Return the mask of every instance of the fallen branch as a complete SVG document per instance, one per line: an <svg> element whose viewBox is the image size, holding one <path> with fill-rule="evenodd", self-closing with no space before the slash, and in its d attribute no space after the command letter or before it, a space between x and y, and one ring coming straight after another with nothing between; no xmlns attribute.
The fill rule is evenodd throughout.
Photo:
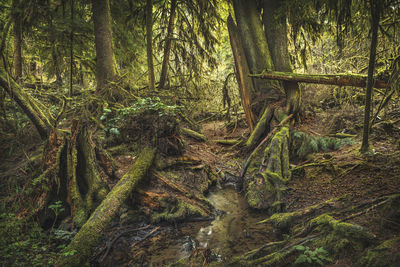
<svg viewBox="0 0 400 267"><path fill-rule="evenodd" d="M205 141L203 142L207 141L207 137L206 136L202 134L187 128L181 128L181 133L185 135L193 138L200 141Z"/></svg>
<svg viewBox="0 0 400 267"><path fill-rule="evenodd" d="M293 114L291 114L284 119L267 135L253 151L250 155L246 162L244 166L240 177L243 178L246 172L250 162L252 158L257 152L269 139L275 132L293 117Z"/></svg>
<svg viewBox="0 0 400 267"><path fill-rule="evenodd" d="M280 72L271 71L267 72L264 72L260 74L251 74L248 76L257 78L288 81L293 81L305 83L324 84L332 85L345 86L366 87L367 75L355 74L303 74L287 72ZM387 84L387 81L381 80L376 80L374 86L376 88L386 88Z"/></svg>
<svg viewBox="0 0 400 267"><path fill-rule="evenodd" d="M156 232L160 227L161 226L159 226L155 228L149 233L139 241L134 243L131 247L132 248L139 244L148 238Z"/></svg>

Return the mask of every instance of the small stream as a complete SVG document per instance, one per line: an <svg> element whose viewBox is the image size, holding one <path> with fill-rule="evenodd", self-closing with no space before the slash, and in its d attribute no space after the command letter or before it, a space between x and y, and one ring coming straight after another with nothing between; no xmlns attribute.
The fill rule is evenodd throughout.
<svg viewBox="0 0 400 267"><path fill-rule="evenodd" d="M161 265L172 263L184 257L189 257L192 251L197 247L210 248L220 261L227 261L233 257L245 253L277 238L273 236L272 228L268 225L257 225L256 223L266 218L266 215L251 211L244 197L232 187L227 187L223 188L213 188L208 195L209 200L220 213L215 220L207 222L190 222L179 225L179 231L172 231L170 235L167 235L150 246L146 252L147 256L147 262L151 265Z"/></svg>

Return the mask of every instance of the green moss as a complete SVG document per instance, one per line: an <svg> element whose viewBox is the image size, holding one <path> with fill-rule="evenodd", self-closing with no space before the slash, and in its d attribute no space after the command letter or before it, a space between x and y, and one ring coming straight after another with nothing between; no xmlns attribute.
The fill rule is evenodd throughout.
<svg viewBox="0 0 400 267"><path fill-rule="evenodd" d="M171 205L171 203L167 200L163 198L163 199L160 200L160 205L164 207L164 211L160 213L154 213L152 217L153 222L168 221L175 221L182 220L189 217L203 216L207 216L201 209L195 206L181 200L177 200L176 205Z"/></svg>
<svg viewBox="0 0 400 267"><path fill-rule="evenodd" d="M367 251L366 255L361 258L357 263L357 266L370 267L393 266L398 266L400 259L400 237L395 237L397 238L390 239L383 242L376 247Z"/></svg>
<svg viewBox="0 0 400 267"><path fill-rule="evenodd" d="M327 214L324 214L310 221L310 227L316 230L324 233L323 237L316 242L317 246L321 246L325 248L329 251L331 255L341 255L346 252L349 253L353 251L357 251L363 249L369 245L375 240L375 236L364 228L360 226L353 224L342 222L337 220L333 218Z"/></svg>

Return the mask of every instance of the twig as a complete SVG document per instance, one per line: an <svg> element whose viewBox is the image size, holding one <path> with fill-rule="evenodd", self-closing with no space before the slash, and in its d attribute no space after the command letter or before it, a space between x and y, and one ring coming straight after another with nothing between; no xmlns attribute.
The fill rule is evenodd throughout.
<svg viewBox="0 0 400 267"><path fill-rule="evenodd" d="M240 177L243 178L246 172L249 165L250 161L252 158L256 153L269 139L274 133L288 121L293 117L293 114L291 114L283 120L271 131L270 132L260 143L253 151L250 155L246 162L244 166Z"/></svg>
<svg viewBox="0 0 400 267"><path fill-rule="evenodd" d="M150 225L147 225L147 226L139 228L131 229L129 229L120 233L116 236L106 245L107 247L107 248L104 254L100 259L99 262L103 262L106 257L108 254L110 250L113 245L122 235L132 232L138 231L140 230L144 230L150 227ZM99 255L105 250L103 248L101 251L96 254Z"/></svg>
<svg viewBox="0 0 400 267"><path fill-rule="evenodd" d="M131 247L132 248L144 241L144 240L148 238L161 227L159 226L155 228L143 238L139 241L134 243Z"/></svg>

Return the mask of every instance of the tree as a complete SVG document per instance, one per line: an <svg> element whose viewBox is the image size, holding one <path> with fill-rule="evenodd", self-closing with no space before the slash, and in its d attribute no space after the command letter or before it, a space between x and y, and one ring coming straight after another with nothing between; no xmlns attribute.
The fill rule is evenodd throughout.
<svg viewBox="0 0 400 267"><path fill-rule="evenodd" d="M271 55L276 71L288 72L292 72L293 70L290 60L288 49L288 42L287 35L288 37L286 18L286 13L280 12L279 11L282 7L282 1L276 0L264 0L263 3L263 17L262 15L265 33L270 51L271 51ZM298 83L294 81L283 81L282 84L285 91L286 99L286 113L298 113L301 101L301 92Z"/></svg>
<svg viewBox="0 0 400 267"><path fill-rule="evenodd" d="M14 53L14 60L13 65L14 77L18 82L22 77L22 15L20 3L18 0L13 0L12 5L12 15L13 23Z"/></svg>
<svg viewBox="0 0 400 267"><path fill-rule="evenodd" d="M146 37L147 41L146 45L147 57L148 70L149 80L149 88L153 91L155 87L154 68L153 63L152 42L152 25L153 27L152 15L153 1L151 0L147 0L146 5Z"/></svg>
<svg viewBox="0 0 400 267"><path fill-rule="evenodd" d="M159 88L164 88L167 77L169 60L171 48L172 38L174 27L176 14L177 0L171 0L170 8L169 23L168 21L167 35L165 39L164 52L163 60L162 64L162 68L160 76Z"/></svg>
<svg viewBox="0 0 400 267"><path fill-rule="evenodd" d="M112 39L111 18L109 0L92 0L92 6L94 29L96 52L96 69L97 91L99 91L105 87L107 83L111 81L115 78L116 74L114 66L114 57L112 43Z"/></svg>
<svg viewBox="0 0 400 267"><path fill-rule="evenodd" d="M378 31L379 23L381 8L381 4L382 4L380 0L370 0L371 28L372 34L371 41L369 62L368 71L368 75L366 91L365 102L365 110L363 130L363 136L362 143L360 151L363 153L367 152L369 149L369 145L368 141L369 137L371 104L372 92L372 88L374 84L374 79L373 75L375 66L376 52L378 37Z"/></svg>

